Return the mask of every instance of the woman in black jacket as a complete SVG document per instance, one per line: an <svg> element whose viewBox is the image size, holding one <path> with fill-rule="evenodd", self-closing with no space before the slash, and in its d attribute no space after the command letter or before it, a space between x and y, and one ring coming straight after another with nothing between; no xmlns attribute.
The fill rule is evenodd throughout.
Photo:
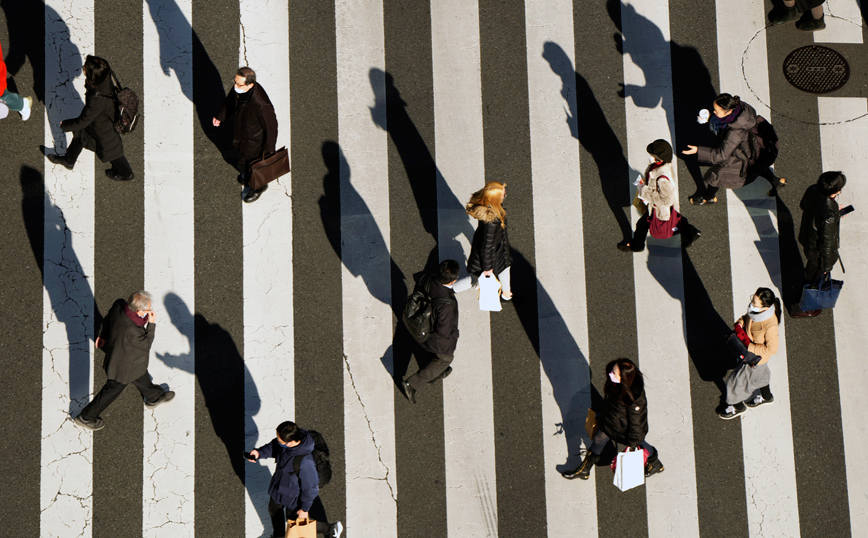
<svg viewBox="0 0 868 538"><path fill-rule="evenodd" d="M561 472L566 479L580 478L587 481L593 467L597 462L606 445L613 441L619 453L627 447L634 449L640 446L650 452L645 468L645 477L664 471L656 449L644 440L648 430L647 415L647 405L642 374L631 360L623 358L609 363L606 368L608 378L605 383L603 405L596 418L596 431L589 449L580 466L572 470Z"/></svg>
<svg viewBox="0 0 868 538"><path fill-rule="evenodd" d="M114 98L114 86L108 61L88 54L83 69L85 76L85 105L79 117L62 121L60 126L63 131L73 131L73 138L64 156L51 154L45 155L51 163L62 165L71 171L79 155L84 148L95 152L102 162L111 162L112 167L104 172L113 180L124 181L134 179L134 174L124 154L123 146L120 134L115 128L116 114L116 106Z"/></svg>
<svg viewBox="0 0 868 538"><path fill-rule="evenodd" d="M484 188L472 194L470 201L466 206L467 213L479 221L472 243L467 266L469 273L478 277L482 275L489 276L495 275L501 283L502 290L501 297L509 301L512 297L510 282L510 267L512 261L506 223L506 212L502 205L506 195L505 190L506 184L495 181L490 181L485 184Z"/></svg>

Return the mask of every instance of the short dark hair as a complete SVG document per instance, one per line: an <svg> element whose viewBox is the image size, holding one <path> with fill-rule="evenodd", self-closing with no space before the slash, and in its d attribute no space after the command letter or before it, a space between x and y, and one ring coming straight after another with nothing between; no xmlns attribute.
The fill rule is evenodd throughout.
<svg viewBox="0 0 868 538"><path fill-rule="evenodd" d="M245 85L249 85L256 82L256 76L255 71L246 66L238 69L235 76L240 76L245 78Z"/></svg>
<svg viewBox="0 0 868 538"><path fill-rule="evenodd" d="M102 58L90 55L88 55L85 60L84 69L86 76L86 85L90 87L94 87L98 84L102 83L110 74L111 70L107 61Z"/></svg>
<svg viewBox="0 0 868 538"><path fill-rule="evenodd" d="M818 179L817 184L820 193L825 196L830 196L842 190L846 183L846 178L844 174L839 171L829 171L821 174Z"/></svg>
<svg viewBox="0 0 868 538"><path fill-rule="evenodd" d="M727 93L721 93L713 102L720 107L725 110L731 110L735 108L741 104L740 97L731 95Z"/></svg>
<svg viewBox="0 0 868 538"><path fill-rule="evenodd" d="M437 281L442 284L449 284L458 279L459 273L459 265L457 261L451 259L447 259L440 263L436 277Z"/></svg>
<svg viewBox="0 0 868 538"><path fill-rule="evenodd" d="M301 429L292 421L285 421L278 426L276 430L278 436L283 442L288 443L292 441L297 441L299 442L303 440L305 436Z"/></svg>

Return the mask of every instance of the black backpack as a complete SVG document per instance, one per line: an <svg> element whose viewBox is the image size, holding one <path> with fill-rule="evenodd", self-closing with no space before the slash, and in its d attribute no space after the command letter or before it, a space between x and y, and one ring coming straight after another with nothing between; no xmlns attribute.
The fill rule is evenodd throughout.
<svg viewBox="0 0 868 538"><path fill-rule="evenodd" d="M113 100L115 104L115 123L114 127L117 132L121 134L126 134L134 130L137 125L140 117L139 108L139 100L137 94L130 88L122 87L113 70L111 73L113 88L113 94L107 94L103 92L96 92L101 96Z"/></svg>
<svg viewBox="0 0 868 538"><path fill-rule="evenodd" d="M330 482L332 475L332 471L329 456L329 450L323 436L318 432L314 430L308 430L308 434L312 436L314 440L314 448L311 454L314 460L319 479L319 487L321 488ZM293 463L294 475L299 476L301 461L305 456L304 455L294 457Z"/></svg>
<svg viewBox="0 0 868 538"><path fill-rule="evenodd" d="M423 343L429 338L434 329L433 310L433 304L451 304L455 298L449 297L432 298L430 295L431 277L427 275L420 280L416 288L408 298L402 317L403 322L408 331L419 344Z"/></svg>

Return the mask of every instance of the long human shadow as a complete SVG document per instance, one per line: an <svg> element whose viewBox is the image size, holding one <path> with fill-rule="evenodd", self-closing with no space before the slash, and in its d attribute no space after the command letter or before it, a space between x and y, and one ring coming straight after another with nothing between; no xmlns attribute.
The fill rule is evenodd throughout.
<svg viewBox="0 0 868 538"><path fill-rule="evenodd" d="M183 95L194 104L199 125L207 137L221 153L226 162L235 165L232 153L232 121L228 121L219 128L213 126L212 119L221 106L226 94L219 70L213 62L195 30L174 0L147 0L150 14L157 28L160 44L160 63L164 74L169 77L174 72ZM192 35L192 65L183 60L186 52L176 39L182 43L185 35Z"/></svg>
<svg viewBox="0 0 868 538"><path fill-rule="evenodd" d="M543 57L563 82L562 94L568 104L565 109L566 121L574 138L578 139L583 148L590 153L598 169L600 185L605 198L623 235L624 240L630 240L632 236L632 227L625 209L630 205L630 190L627 178L640 176L641 172L631 168L624 154L624 149L610 125L591 88L586 79L576 72L573 64L560 45L550 41L544 44ZM569 92L575 80L576 96L575 101L569 98ZM577 106L581 106L581 110L577 110Z"/></svg>
<svg viewBox="0 0 868 538"><path fill-rule="evenodd" d="M560 411L562 423L554 424L553 435L564 435L568 451L565 463L556 467L560 471L575 467L579 463L574 459L579 456L582 442L588 447L592 443L584 428L585 419L592 402L601 401L601 396L590 383L590 367L588 359L579 346L555 304L551 294L536 277L534 268L519 249L511 247L512 260L511 271L514 279L527 279L535 282L536 295L515 293L513 300L514 307L521 324L533 346L552 387L554 399ZM542 332L544 326L547 337L543 343L536 335ZM542 345L546 346L545 352L540 351Z"/></svg>
<svg viewBox="0 0 868 538"><path fill-rule="evenodd" d="M707 126L698 124L696 120L699 110L710 107L716 95L710 73L698 51L691 47L684 47L673 41L667 40L657 25L647 18L637 13L633 5L623 3L619 0L607 0L607 10L618 31L613 37L617 51L625 55L624 43L629 40L639 43L636 49L652 53L630 54L633 63L642 70L646 85L624 84L617 94L623 98L630 97L636 106L644 108L655 108L659 106L673 110L673 124L669 126L669 132L674 134L675 140L686 141L696 145L712 145L714 140ZM676 151L676 155L682 159L698 188L702 183L702 172L695 156L686 156ZM622 18L626 15L634 24L636 35L624 36ZM663 70L657 57L669 53L671 60L671 76ZM690 76L678 76L679 72Z"/></svg>
<svg viewBox="0 0 868 538"><path fill-rule="evenodd" d="M779 235L771 214L774 208L768 208L763 206L773 200L766 197L764 185L760 184L733 190L734 194L741 200L748 212L760 238L759 240L754 242L758 252L765 265L772 282L780 282L783 287L781 258L779 254ZM763 197L758 199L757 194Z"/></svg>
<svg viewBox="0 0 868 538"><path fill-rule="evenodd" d="M793 213L780 196L776 197L777 210L781 272L781 299L784 306L791 310L798 311L804 282L805 268L798 239L798 230ZM800 202L800 209L804 210L806 200L811 194L811 189L816 187L810 185L803 195Z"/></svg>
<svg viewBox="0 0 868 538"><path fill-rule="evenodd" d="M22 213L28 238L57 322L62 323L66 329L68 349L58 348L49 350L55 360L62 360L53 353L68 353L69 405L69 414L75 414L89 401L90 387L90 345L102 321L98 306L89 282L75 251L73 243L73 231L67 227L63 211L53 203L44 188L44 182L40 171L23 165L20 175L22 194ZM90 315L86 309L91 304L94 312Z"/></svg>
<svg viewBox="0 0 868 538"><path fill-rule="evenodd" d="M70 28L59 14L41 0L29 0L25 2L16 2L12 0L0 0L0 4L6 16L10 40L6 53L7 74L14 76L28 60L32 67L34 84L32 90L38 101L45 103L49 126L57 153L63 154L67 146L66 135L60 128L60 121L78 116L84 104L72 81L81 74L84 61L77 45L72 41ZM46 95L46 72L50 72L54 83ZM35 24L41 25L47 20L44 33L31 31Z"/></svg>
<svg viewBox="0 0 868 538"><path fill-rule="evenodd" d="M254 415L260 411L261 401L255 384L251 381L245 384L245 380L251 380L251 376L231 334L216 323L211 323L201 314L192 314L183 299L174 293L168 293L164 298L165 310L168 314L171 322L189 342L190 350L195 349L195 361L190 360L190 354L157 353L156 357L168 367L181 370L195 375L214 431L226 448L227 457L236 475L248 491L248 495L262 494L260 490L253 491L252 487L270 483L270 474L266 466L250 466L250 470L245 480L245 461L242 456L245 446L245 414ZM258 514L264 526L270 525L270 518L264 508L257 507ZM249 434L256 435L255 426L252 422L247 424Z"/></svg>

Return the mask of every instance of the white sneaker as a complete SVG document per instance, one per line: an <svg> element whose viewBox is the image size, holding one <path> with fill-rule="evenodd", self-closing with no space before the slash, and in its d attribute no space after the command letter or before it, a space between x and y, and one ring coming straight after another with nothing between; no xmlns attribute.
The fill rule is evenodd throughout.
<svg viewBox="0 0 868 538"><path fill-rule="evenodd" d="M343 526L341 522L339 521L332 525L331 532L331 538L339 538L342 534L343 530Z"/></svg>
<svg viewBox="0 0 868 538"><path fill-rule="evenodd" d="M22 122L23 121L27 121L31 115L32 107L32 97L23 97L24 106L20 112Z"/></svg>

